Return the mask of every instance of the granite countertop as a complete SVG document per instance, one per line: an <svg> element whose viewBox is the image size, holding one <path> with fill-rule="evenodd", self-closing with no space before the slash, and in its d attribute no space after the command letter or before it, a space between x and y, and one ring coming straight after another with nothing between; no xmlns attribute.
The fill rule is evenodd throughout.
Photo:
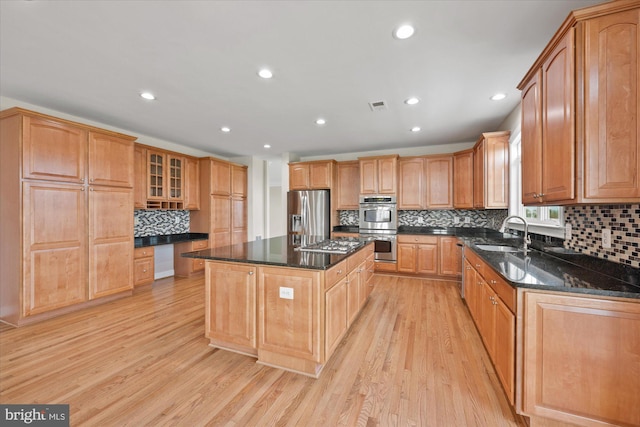
<svg viewBox="0 0 640 427"><path fill-rule="evenodd" d="M306 252L295 250L297 246L310 244L323 239L322 237L315 237L307 238L305 242L299 242L299 236L279 236L235 245L189 252L180 255L184 257L222 261L289 267L321 270L325 270L337 264L365 246L367 241L363 240L362 246L347 254L333 254L313 252Z"/></svg>
<svg viewBox="0 0 640 427"><path fill-rule="evenodd" d="M397 234L416 234L439 235L443 235L461 237L496 237L500 238L504 236L504 234L489 228L455 227L440 227L426 226L422 227L410 226L400 226L397 231ZM340 226L334 226L333 232L355 233L359 233L359 226L352 226L342 225Z"/></svg>
<svg viewBox="0 0 640 427"><path fill-rule="evenodd" d="M160 235L154 236L138 237L134 238L134 248L154 246L178 243L187 241L191 241L208 239L208 233L183 233L181 234Z"/></svg>

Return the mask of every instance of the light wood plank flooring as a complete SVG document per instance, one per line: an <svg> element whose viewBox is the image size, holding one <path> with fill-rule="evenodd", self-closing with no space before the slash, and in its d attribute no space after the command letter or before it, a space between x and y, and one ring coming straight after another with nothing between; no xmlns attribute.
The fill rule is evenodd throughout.
<svg viewBox="0 0 640 427"><path fill-rule="evenodd" d="M249 357L210 348L204 336L204 279L164 279L130 297L18 329L4 326L0 329L0 403L70 403L71 426L175 426L226 425L249 426L275 425L308 426L524 426L510 409L484 348L454 282L428 280L375 275L375 287L365 308L317 380L257 364Z"/></svg>

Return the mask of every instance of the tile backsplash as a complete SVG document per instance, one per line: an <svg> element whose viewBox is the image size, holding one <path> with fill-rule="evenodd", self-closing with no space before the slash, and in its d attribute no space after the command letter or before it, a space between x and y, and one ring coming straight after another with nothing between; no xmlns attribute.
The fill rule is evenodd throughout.
<svg viewBox="0 0 640 427"><path fill-rule="evenodd" d="M589 255L638 268L640 268L640 204L630 204L628 205L609 205L577 206L565 207L564 214L565 223L570 223L572 227L572 238L565 241L565 246L576 251ZM610 250L602 248L602 228L610 229L612 233L612 242Z"/></svg>
<svg viewBox="0 0 640 427"><path fill-rule="evenodd" d="M398 213L398 225L411 226L442 227L482 227L498 229L501 225L503 220L508 216L507 210L400 210ZM357 226L359 219L359 212L356 210L345 210L340 212L340 225ZM457 217L459 222L455 221Z"/></svg>
<svg viewBox="0 0 640 427"><path fill-rule="evenodd" d="M190 218L189 211L183 210L134 210L134 237L142 237L160 235L188 233L190 230Z"/></svg>

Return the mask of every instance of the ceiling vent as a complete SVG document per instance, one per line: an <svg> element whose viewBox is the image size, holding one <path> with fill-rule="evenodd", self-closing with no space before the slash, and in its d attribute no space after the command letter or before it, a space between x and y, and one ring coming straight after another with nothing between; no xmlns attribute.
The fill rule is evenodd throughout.
<svg viewBox="0 0 640 427"><path fill-rule="evenodd" d="M373 102L369 102L369 105L372 111L377 111L386 110L387 108L387 106L385 102L383 101L377 101Z"/></svg>

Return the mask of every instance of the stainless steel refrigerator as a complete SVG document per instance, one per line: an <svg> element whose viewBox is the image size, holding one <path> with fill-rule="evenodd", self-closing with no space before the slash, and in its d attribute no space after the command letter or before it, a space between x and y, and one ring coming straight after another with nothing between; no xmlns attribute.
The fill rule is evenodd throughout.
<svg viewBox="0 0 640 427"><path fill-rule="evenodd" d="M288 222L288 235L299 236L312 236L317 238L326 239L330 238L330 201L329 190L297 190L288 192L288 212L287 216Z"/></svg>

